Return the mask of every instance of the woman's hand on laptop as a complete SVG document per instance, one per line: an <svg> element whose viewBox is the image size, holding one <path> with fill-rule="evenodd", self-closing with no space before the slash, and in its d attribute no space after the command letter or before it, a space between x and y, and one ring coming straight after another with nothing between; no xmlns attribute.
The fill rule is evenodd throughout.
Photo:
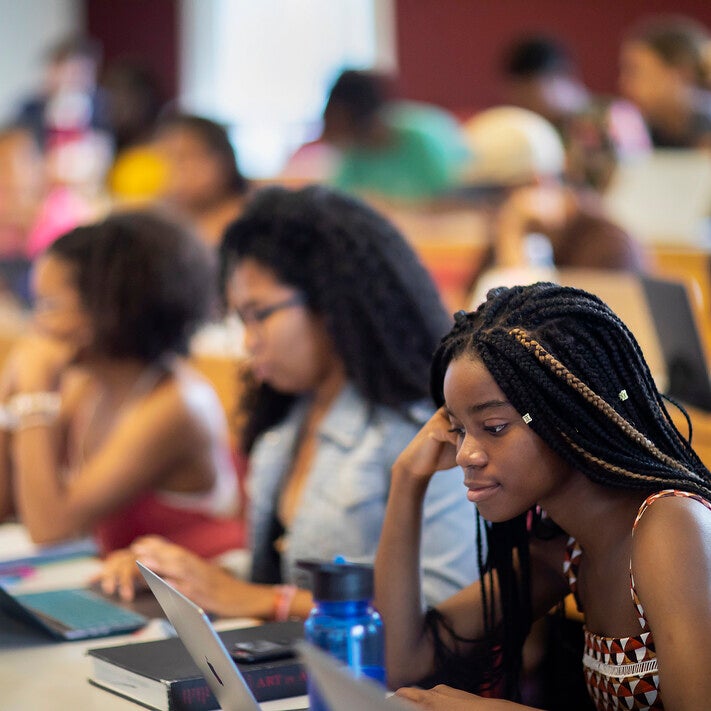
<svg viewBox="0 0 711 711"><path fill-rule="evenodd" d="M229 572L215 563L206 560L186 549L157 536L139 538L130 548L134 560L138 560L164 579L188 598L208 612L224 617L255 617L265 619L272 617L274 610L274 586L254 584L237 579ZM119 593L123 598L122 585L128 582L123 569L114 571ZM134 563L132 568L138 571Z"/></svg>
<svg viewBox="0 0 711 711"><path fill-rule="evenodd" d="M91 582L100 584L103 593L109 595L116 595L125 601L133 601L137 589L146 589L147 587L136 564L136 553L130 548L115 551L108 555L100 571L92 578Z"/></svg>

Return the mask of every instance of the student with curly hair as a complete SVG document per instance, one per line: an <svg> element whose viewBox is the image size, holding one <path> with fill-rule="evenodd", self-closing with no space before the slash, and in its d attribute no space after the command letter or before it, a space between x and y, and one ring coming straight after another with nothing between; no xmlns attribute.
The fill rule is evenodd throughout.
<svg viewBox="0 0 711 711"><path fill-rule="evenodd" d="M249 479L252 562L250 582L240 581L225 571L156 538L137 543L132 552L201 606L221 615L263 617L307 616L312 603L303 571L297 570L296 561L303 557L330 559L339 554L352 561L372 562L378 542L390 483L390 469L397 456L434 411L425 389L431 354L450 324L432 281L411 248L391 224L361 201L321 187L309 187L297 192L275 187L261 191L226 232L221 248L223 285L229 307L240 315L245 325L245 345L251 356L251 380L245 387L242 445L251 458ZM418 566L428 601L442 600L476 578L476 523L474 513L461 495L456 477L444 472L434 478L424 505L423 524L427 538ZM104 589L130 596L137 570L117 556L115 565L106 565Z"/></svg>
<svg viewBox="0 0 711 711"><path fill-rule="evenodd" d="M34 328L8 356L0 382L3 403L2 466L0 473L0 518L14 508L35 542L50 543L94 532L104 553L129 545L138 536L156 532L207 557L240 546L240 525L236 517L238 486L230 452L228 428L213 388L182 361L191 333L204 319L212 302L213 261L199 239L174 223L156 215L138 212L112 215L100 223L80 227L62 236L39 258L33 274Z"/></svg>
<svg viewBox="0 0 711 711"><path fill-rule="evenodd" d="M711 475L674 425L632 334L598 298L579 290L541 283L532 286L494 289L476 312L457 314L455 325L434 354L430 389L441 407L395 463L387 512L376 563L376 602L385 620L388 676L392 685L412 684L426 678L448 684L429 689L404 688L397 693L429 709L520 709L515 703L468 694L461 688L516 700L522 646L534 619L539 618L572 591L585 618L583 665L588 690L598 709L662 709L705 709L711 694ZM453 465L454 459L463 470L466 495L487 522L489 554L482 562L482 580L423 614L417 568L422 501L434 472Z"/></svg>
<svg viewBox="0 0 711 711"><path fill-rule="evenodd" d="M207 118L190 114L176 113L167 115L160 119L155 129L153 148L165 165L165 180L158 196L166 206L191 224L203 240L210 246L216 248L227 225L240 214L250 184L240 171L235 151L226 129L221 125Z"/></svg>

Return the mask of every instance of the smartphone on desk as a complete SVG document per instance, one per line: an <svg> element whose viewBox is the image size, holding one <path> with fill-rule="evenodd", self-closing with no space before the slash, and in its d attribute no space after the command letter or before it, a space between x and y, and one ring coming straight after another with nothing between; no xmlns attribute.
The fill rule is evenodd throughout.
<svg viewBox="0 0 711 711"><path fill-rule="evenodd" d="M276 660L294 656L295 653L291 643L286 641L274 641L261 639L252 641L236 642L230 650L230 654L235 661L239 663L256 663Z"/></svg>

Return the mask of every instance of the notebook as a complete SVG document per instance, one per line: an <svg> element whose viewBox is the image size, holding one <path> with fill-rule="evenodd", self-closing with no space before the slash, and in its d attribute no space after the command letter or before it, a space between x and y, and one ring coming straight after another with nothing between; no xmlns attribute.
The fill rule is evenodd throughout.
<svg viewBox="0 0 711 711"><path fill-rule="evenodd" d="M348 672L347 668L331 656L305 641L298 641L296 645L299 653L306 664L309 675L314 680L330 711L352 711L362 709L370 711L412 711L418 707L402 699L392 697L388 698L384 688L372 680L362 677L356 679Z"/></svg>
<svg viewBox="0 0 711 711"><path fill-rule="evenodd" d="M137 561L138 567L151 590L195 663L201 671L208 685L222 708L228 711L258 711L267 707L266 703L260 707L247 683L203 610L144 565ZM286 705L282 702L279 708L300 709L308 709L306 697L293 697L293 704Z"/></svg>
<svg viewBox="0 0 711 711"><path fill-rule="evenodd" d="M23 620L41 629L53 637L65 640L74 640L95 638L131 632L144 626L149 620L144 616L121 607L88 589L67 589L18 594L10 592L0 585L0 608L9 615Z"/></svg>

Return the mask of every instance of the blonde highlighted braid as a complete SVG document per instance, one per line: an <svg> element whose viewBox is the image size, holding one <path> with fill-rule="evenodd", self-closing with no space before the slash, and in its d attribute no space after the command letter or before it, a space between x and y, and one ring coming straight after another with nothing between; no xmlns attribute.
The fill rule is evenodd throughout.
<svg viewBox="0 0 711 711"><path fill-rule="evenodd" d="M649 482L656 482L656 477L639 474L630 470L614 465L595 456L581 447L564 435L572 447L590 462L606 469L614 473Z"/></svg>
<svg viewBox="0 0 711 711"><path fill-rule="evenodd" d="M549 353L533 338L520 328L513 328L509 332L514 338L526 348L533 351L536 358L581 395L584 399L603 412L613 422L634 442L644 448L661 461L669 466L680 470L692 478L697 478L697 475L675 459L665 454L608 403L571 372L557 359ZM613 471L649 481L655 481L654 477L643 476L608 463L592 455L576 445L570 438L566 437L570 444L590 460Z"/></svg>

